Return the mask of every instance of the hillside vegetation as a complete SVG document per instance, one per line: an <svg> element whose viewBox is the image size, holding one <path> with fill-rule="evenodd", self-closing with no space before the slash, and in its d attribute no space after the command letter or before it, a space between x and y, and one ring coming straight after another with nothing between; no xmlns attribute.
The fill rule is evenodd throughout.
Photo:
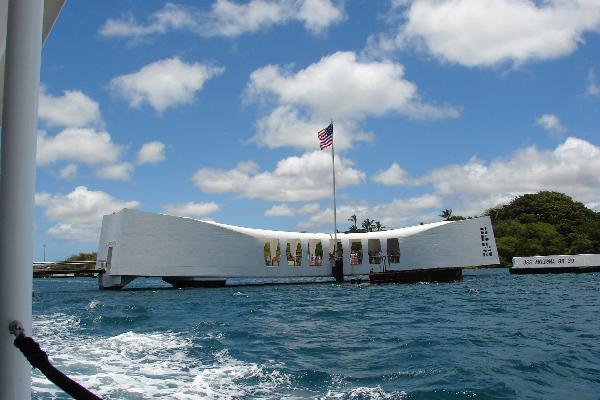
<svg viewBox="0 0 600 400"><path fill-rule="evenodd" d="M89 261L96 261L97 256L96 252L87 253L83 252L74 255L72 255L65 260L63 261L68 262Z"/></svg>
<svg viewBox="0 0 600 400"><path fill-rule="evenodd" d="M575 202L572 198L562 193L547 191L543 191L536 194L528 194L517 197L508 204L491 209L486 212L491 218L501 263L506 266L511 266L513 256L526 256L560 254L600 253L600 214L589 209L579 202Z"/></svg>

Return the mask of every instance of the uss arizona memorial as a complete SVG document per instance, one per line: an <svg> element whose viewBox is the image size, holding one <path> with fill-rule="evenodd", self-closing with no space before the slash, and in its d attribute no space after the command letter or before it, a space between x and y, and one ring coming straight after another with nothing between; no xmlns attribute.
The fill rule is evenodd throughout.
<svg viewBox="0 0 600 400"><path fill-rule="evenodd" d="M275 280L285 278L326 278L332 276L334 241L333 234L276 231L248 228L188 218L124 209L119 212L104 216L98 248L98 267L105 271L99 275L99 288L120 289L137 277L159 277L175 286L219 286L234 278ZM400 271L404 270L458 268L499 263L491 222L488 216L460 221L447 221L377 232L338 234L338 258L343 260L343 276L361 276L387 268Z"/></svg>

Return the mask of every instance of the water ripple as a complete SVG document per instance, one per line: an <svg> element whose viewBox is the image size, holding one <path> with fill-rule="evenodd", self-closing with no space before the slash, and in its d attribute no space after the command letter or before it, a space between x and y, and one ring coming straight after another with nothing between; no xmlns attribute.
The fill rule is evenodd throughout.
<svg viewBox="0 0 600 400"><path fill-rule="evenodd" d="M58 280L34 280L34 335L58 367L106 399L193 399L300 398L323 399L557 399L572 398L597 400L600 389L600 325L600 274L512 276L505 270L465 271L464 281L450 284L386 285L380 286L325 284L185 290L136 290L98 293L93 280L80 279ZM33 374L33 399L68 398L35 370ZM151 279L137 283L141 288L159 281Z"/></svg>

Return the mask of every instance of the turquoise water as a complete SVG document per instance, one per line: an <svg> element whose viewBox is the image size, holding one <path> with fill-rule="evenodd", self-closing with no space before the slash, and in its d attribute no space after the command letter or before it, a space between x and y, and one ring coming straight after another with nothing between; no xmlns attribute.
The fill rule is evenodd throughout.
<svg viewBox="0 0 600 400"><path fill-rule="evenodd" d="M510 276L507 270L465 271L464 280L458 283L371 286L329 284L240 287L177 290L167 288L160 280L142 279L133 282L137 290L99 292L93 279L34 279L34 335L56 366L105 399L142 399L151 398L194 399L201 398L232 399L253 398L388 399L600 399L600 274ZM33 399L68 398L35 370L33 374Z"/></svg>

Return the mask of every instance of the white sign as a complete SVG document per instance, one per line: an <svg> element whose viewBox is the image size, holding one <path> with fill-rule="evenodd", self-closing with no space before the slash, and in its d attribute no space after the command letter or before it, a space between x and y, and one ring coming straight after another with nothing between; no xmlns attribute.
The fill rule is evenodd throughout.
<svg viewBox="0 0 600 400"><path fill-rule="evenodd" d="M595 266L600 265L600 255L592 254L580 254L576 255L558 255L544 256L522 257L513 257L513 268L549 268L576 267Z"/></svg>

